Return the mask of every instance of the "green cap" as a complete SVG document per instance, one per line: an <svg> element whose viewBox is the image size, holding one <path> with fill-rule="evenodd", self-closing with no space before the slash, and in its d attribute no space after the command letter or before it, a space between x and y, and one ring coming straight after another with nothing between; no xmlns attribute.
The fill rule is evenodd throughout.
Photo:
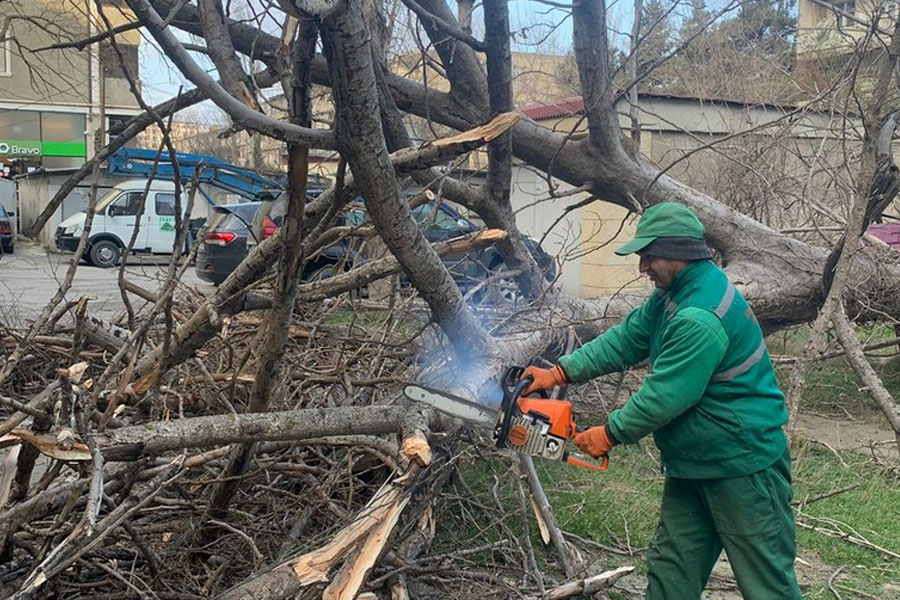
<svg viewBox="0 0 900 600"><path fill-rule="evenodd" d="M614 251L618 255L623 256L640 251L659 238L690 238L703 241L705 231L703 225L693 212L683 205L672 202L664 202L651 207L643 213L638 223L634 238Z"/></svg>

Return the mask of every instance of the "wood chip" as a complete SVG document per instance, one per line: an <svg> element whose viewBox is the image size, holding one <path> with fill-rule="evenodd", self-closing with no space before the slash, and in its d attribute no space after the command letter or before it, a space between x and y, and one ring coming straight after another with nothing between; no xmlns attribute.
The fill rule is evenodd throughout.
<svg viewBox="0 0 900 600"><path fill-rule="evenodd" d="M541 538L544 545L548 545L550 543L551 539L549 528L541 515L537 505L532 497L530 498L531 504L539 529Z"/></svg>
<svg viewBox="0 0 900 600"><path fill-rule="evenodd" d="M489 142L495 139L513 127L521 116L515 112L507 112L499 114L486 124L460 133L452 136L440 138L431 142L432 146L439 147L448 146L468 142L482 141Z"/></svg>
<svg viewBox="0 0 900 600"><path fill-rule="evenodd" d="M80 442L73 440L69 449L58 445L56 436L35 434L29 431L21 429L15 429L1 439L0 437L0 442L8 440L11 437L17 438L31 445L43 454L52 458L65 461L91 461L91 455L86 445Z"/></svg>

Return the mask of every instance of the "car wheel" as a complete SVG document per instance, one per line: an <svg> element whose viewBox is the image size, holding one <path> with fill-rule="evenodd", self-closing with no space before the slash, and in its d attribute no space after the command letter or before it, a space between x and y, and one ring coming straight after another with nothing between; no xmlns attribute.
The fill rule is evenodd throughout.
<svg viewBox="0 0 900 600"><path fill-rule="evenodd" d="M95 266L102 268L109 268L117 265L121 255L121 250L118 244L111 240L105 239L91 243L89 254L90 262Z"/></svg>
<svg viewBox="0 0 900 600"><path fill-rule="evenodd" d="M502 260L491 263L488 268L487 276L492 280L474 293L472 297L478 304L515 304L520 300L521 296L518 285L514 277L504 276L504 272L508 269Z"/></svg>
<svg viewBox="0 0 900 600"><path fill-rule="evenodd" d="M332 277L336 273L335 264L328 264L311 271L306 278L308 282L320 281Z"/></svg>
<svg viewBox="0 0 900 600"><path fill-rule="evenodd" d="M3 253L6 254L13 254L14 252L14 243L12 242L7 243L9 244L3 244L2 249Z"/></svg>

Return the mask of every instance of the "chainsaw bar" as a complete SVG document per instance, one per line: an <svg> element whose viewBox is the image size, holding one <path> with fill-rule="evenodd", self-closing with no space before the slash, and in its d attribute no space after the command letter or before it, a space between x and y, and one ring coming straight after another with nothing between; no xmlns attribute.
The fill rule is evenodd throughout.
<svg viewBox="0 0 900 600"><path fill-rule="evenodd" d="M417 385L406 385L403 390L404 395L410 400L424 403L447 415L484 427L492 427L497 423L498 411L482 405L448 393Z"/></svg>

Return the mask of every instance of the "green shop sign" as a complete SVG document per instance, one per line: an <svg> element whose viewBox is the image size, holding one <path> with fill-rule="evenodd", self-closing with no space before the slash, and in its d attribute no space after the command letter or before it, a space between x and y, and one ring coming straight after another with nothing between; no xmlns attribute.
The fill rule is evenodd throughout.
<svg viewBox="0 0 900 600"><path fill-rule="evenodd" d="M23 140L0 140L0 158L5 157L49 156L60 157L86 157L86 147L84 142L62 142L48 141L44 142Z"/></svg>

